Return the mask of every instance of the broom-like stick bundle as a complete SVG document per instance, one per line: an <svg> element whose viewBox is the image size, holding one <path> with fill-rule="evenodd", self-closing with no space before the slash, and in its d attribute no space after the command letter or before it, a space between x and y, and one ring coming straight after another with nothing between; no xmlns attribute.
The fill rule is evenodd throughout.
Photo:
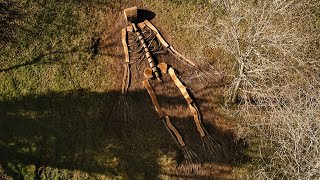
<svg viewBox="0 0 320 180"><path fill-rule="evenodd" d="M125 29L122 29L122 43L124 51L125 59L124 69L122 83L121 91L122 95L121 95L108 116L109 121L108 122L110 126L111 122L115 124L111 126L117 126L117 128L122 129L120 126L123 124L119 124L124 121L125 122L124 126L125 125L129 122L130 123L134 119L133 116L135 106L135 102L129 97L127 95L130 84L131 75L130 68L130 59L128 47L128 37L127 28L123 28Z"/></svg>

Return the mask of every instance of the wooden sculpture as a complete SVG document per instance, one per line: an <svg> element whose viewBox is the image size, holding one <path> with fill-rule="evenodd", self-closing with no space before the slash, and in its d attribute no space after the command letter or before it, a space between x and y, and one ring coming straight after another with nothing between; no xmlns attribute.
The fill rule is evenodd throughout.
<svg viewBox="0 0 320 180"><path fill-rule="evenodd" d="M162 76L169 75L171 79L178 88L185 99L191 112L192 112L196 126L203 143L203 147L207 157L211 160L218 161L224 156L224 152L220 145L209 135L208 131L204 128L201 115L197 107L186 86L185 87L178 77L174 69L165 63L164 62L158 63L154 60L154 52L155 54L160 47L168 51L177 58L184 61L190 65L195 67L195 63L186 58L175 50L172 46L167 43L156 28L150 21L146 20L138 23L138 8L135 6L124 10L124 15L128 23L128 26L122 30L122 40L125 56L124 74L122 86L122 94L126 96L130 85L130 78L131 74L130 67L131 64L147 60L149 64L149 68L144 69L144 75L146 79L142 82L144 87L145 87L160 118L164 123L170 133L181 149L187 164L196 165L198 162L198 157L187 145L178 131L171 122L169 116L165 114L159 104L154 90L150 82L156 79L161 84L163 81ZM156 41L160 43L153 47L151 41ZM194 168L198 168L195 165Z"/></svg>

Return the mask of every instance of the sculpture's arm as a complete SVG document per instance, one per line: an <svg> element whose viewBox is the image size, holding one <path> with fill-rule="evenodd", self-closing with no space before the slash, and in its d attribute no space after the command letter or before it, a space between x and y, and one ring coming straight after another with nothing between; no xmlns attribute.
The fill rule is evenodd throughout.
<svg viewBox="0 0 320 180"><path fill-rule="evenodd" d="M130 84L130 66L129 61L130 63L130 58L129 53L127 39L127 29L125 28L123 29L122 30L122 42L124 50L125 58L124 71L123 79L122 84L122 94L126 95L127 92L129 88Z"/></svg>
<svg viewBox="0 0 320 180"><path fill-rule="evenodd" d="M127 29L125 28L123 29L122 30L122 43L124 50L125 55L125 59L126 63L129 63L130 60L128 47L127 40Z"/></svg>
<svg viewBox="0 0 320 180"><path fill-rule="evenodd" d="M195 63L185 57L175 50L172 46L167 43L156 28L150 21L146 20L143 22L151 29L155 32L156 36L162 45L168 49L173 55L180 59L184 60L189 64L193 66L195 66Z"/></svg>

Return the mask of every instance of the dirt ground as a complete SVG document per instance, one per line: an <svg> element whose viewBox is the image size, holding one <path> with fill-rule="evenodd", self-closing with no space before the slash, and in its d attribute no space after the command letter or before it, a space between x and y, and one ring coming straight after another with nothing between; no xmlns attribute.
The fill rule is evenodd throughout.
<svg viewBox="0 0 320 180"><path fill-rule="evenodd" d="M180 172L176 169L172 167L163 167L160 172L160 177L164 179L234 179L232 174L233 168L239 159L239 149L232 131L232 127L222 115L214 109L218 106L217 98L213 94L218 91L224 85L223 78L215 75L214 70L207 67L192 67L178 60L168 53L167 54L156 56L156 59L160 62L164 62L170 65L178 71L180 79L189 87L193 94L201 112L205 126L211 135L221 144L227 155L223 161L218 163L213 163L207 162L203 157L203 152L200 137L195 126L192 115L187 106L186 102L178 89L170 79L169 75L163 75L164 83L159 83L155 80L151 82L158 97L159 102L166 114L170 116L171 120L183 137L185 141L202 159L203 163L199 171L191 174ZM128 114L132 119L140 122L131 122L134 123L143 124L139 126L158 133L167 133L163 137L168 140L168 145L163 145L161 150L170 154L174 154L177 158L181 157L181 153L165 129L159 120L158 116L154 109L151 101L147 92L143 87L142 82L145 78L143 75L143 69L149 66L146 60L139 65L135 64L131 66L132 79L128 95L134 105L129 105L133 114ZM113 80L117 85L116 90L120 90L122 81L124 57L123 48L121 42L121 29L126 27L127 25L123 16L123 12L118 10L110 11L107 17L106 31L102 35L99 44L99 51L113 54L114 60L109 70L114 76ZM160 24L157 23L157 14L151 21L159 30L169 44L173 44L173 41L179 41L179 39L174 39L168 36L165 29L162 29ZM122 9L136 5L142 9L149 9L142 2L138 1L131 2L122 8ZM196 78L194 73L201 70L211 73L210 77ZM119 118L115 111L110 114L110 118ZM127 132L123 132L118 136L125 136ZM175 47L178 51L180 47ZM115 100L114 104L118 103Z"/></svg>

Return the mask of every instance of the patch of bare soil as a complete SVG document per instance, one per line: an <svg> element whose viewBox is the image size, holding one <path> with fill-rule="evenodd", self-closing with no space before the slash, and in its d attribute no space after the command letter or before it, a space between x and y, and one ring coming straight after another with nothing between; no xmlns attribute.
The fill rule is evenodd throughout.
<svg viewBox="0 0 320 180"><path fill-rule="evenodd" d="M234 162L237 161L236 155L238 151L234 135L229 124L226 119L215 110L213 92L224 86L222 80L214 75L203 80L194 78L195 73L200 70L181 62L167 52L164 54L155 55L155 59L159 62L164 62L171 66L178 71L182 81L186 81L186 84L190 89L200 110L206 128L214 139L221 144L226 153L226 157L221 162L215 163L208 162L203 156L203 150L200 137L198 133L191 113L185 100L179 90L171 80L168 74L163 76L164 83L159 83L154 79L151 83L158 97L159 102L166 115L170 116L171 120L183 137L187 145L193 149L202 160L202 164L199 170L193 173L185 173L181 172L175 168L163 168L159 173L161 178L166 179L233 179L232 171L234 166ZM125 61L121 39L121 29L128 25L123 16L123 9L136 5L140 8L149 9L138 1L134 1L119 8L111 10L106 15L107 20L106 30L101 37L101 42L99 46L99 51L113 56L114 61L105 63L112 63L111 68L106 70L113 74L113 80L118 85L114 88L120 92L124 69L123 65ZM131 85L129 89L129 95L137 106L131 108L136 112L140 112L142 118L133 123L142 123L141 130L151 128L157 133L157 128L164 129L164 125L160 123L158 116L154 109L147 91L143 88L142 81L146 79L143 75L143 70L150 66L145 58L141 63L136 63L131 66L131 75L132 73ZM168 135L165 139L168 144L163 144L160 148L162 152L176 154L178 162L182 162L180 150L175 147L173 139ZM156 16L151 22L157 27L165 38L170 39L160 27L161 25L156 23ZM169 133L163 130L158 133ZM173 44L169 40L168 44ZM178 51L180 47L175 47ZM118 103L115 100L114 104Z"/></svg>

